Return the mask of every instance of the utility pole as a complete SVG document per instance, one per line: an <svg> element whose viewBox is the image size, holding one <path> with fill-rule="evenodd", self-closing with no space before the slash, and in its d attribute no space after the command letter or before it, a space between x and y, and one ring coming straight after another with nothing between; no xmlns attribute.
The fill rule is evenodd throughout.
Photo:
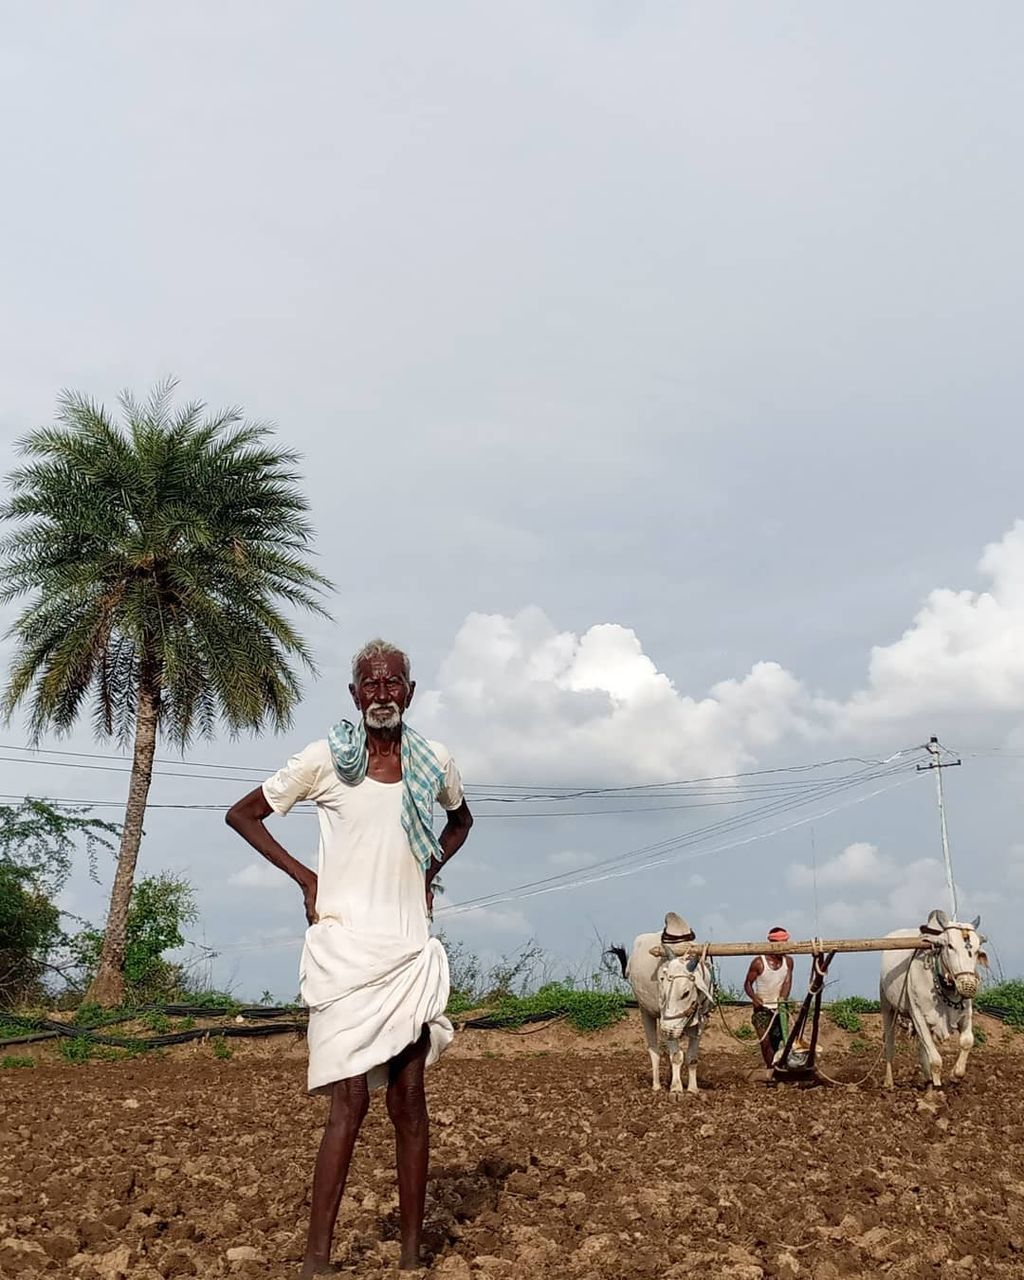
<svg viewBox="0 0 1024 1280"><path fill-rule="evenodd" d="M934 771L936 779L938 808L939 812L943 858L953 920L958 920L958 911L956 890L951 861L943 796L942 769L949 767L958 767L963 763L959 758L945 761L941 759L941 749L937 737L933 735L925 747L932 759L927 765L917 765L917 772Z"/></svg>

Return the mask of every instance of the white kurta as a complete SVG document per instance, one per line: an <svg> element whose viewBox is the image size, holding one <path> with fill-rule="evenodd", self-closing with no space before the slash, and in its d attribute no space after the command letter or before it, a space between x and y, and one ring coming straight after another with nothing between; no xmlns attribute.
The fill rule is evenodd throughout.
<svg viewBox="0 0 1024 1280"><path fill-rule="evenodd" d="M307 747L262 785L265 797L276 813L284 815L300 800L315 802L319 820L317 923L307 929L300 967L300 995L310 1009L308 1035L309 1059L308 1086L311 1091L366 1072L370 1089L387 1082L387 1063L429 1028L428 1065L437 1059L453 1038L453 1028L444 1013L449 994L448 960L438 940L429 936L423 871L413 854L401 823L403 783L386 784L367 778L353 787L343 782L334 769L326 739ZM429 743L446 774L437 800L450 811L463 802L462 782L453 760L442 744Z"/></svg>

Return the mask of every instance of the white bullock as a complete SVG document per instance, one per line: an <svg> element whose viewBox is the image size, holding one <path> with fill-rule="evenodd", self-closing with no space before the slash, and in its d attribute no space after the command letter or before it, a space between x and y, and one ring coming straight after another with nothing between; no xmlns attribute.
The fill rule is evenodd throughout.
<svg viewBox="0 0 1024 1280"><path fill-rule="evenodd" d="M684 1057L682 1038L686 1036L687 1092L697 1093L696 1065L700 1036L710 1017L715 1003L712 965L695 950L691 955L675 957L665 943L692 941L694 934L684 920L669 912L664 933L644 933L636 937L628 961L624 947L611 947L637 1000L652 1067L652 1089L660 1090L660 1047L665 1046L672 1068L670 1094L682 1093L681 1069ZM650 954L654 948L662 949L659 955Z"/></svg>
<svg viewBox="0 0 1024 1280"><path fill-rule="evenodd" d="M981 944L985 941L977 932L980 916L969 925L950 920L944 911L935 910L918 930L898 930L888 937L911 937L918 934L932 945L925 951L884 951L881 962L880 995L886 1065L885 1088L893 1087L892 1067L897 1020L908 1021L917 1040L921 1068L931 1088L941 1088L942 1059L937 1044L958 1033L959 1051L952 1078L962 1080L974 1041L972 1026L973 1000L979 985L977 965L989 965Z"/></svg>

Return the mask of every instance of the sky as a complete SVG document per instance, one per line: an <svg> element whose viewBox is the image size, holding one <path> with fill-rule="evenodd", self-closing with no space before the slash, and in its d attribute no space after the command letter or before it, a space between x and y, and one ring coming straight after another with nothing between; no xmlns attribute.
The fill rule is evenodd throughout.
<svg viewBox="0 0 1024 1280"><path fill-rule="evenodd" d="M780 921L794 932L868 936L914 925L946 901L933 776L915 772L932 733L964 764L943 774L962 916L980 913L995 965L1023 973L1024 844L1019 799L1024 747L1024 525L1019 438L1023 87L1017 62L1024 17L1019 5L661 3L304 3L52 4L9 7L0 55L0 158L7 196L0 205L0 473L14 465L16 439L51 420L60 388L77 388L114 408L118 391L177 376L182 397L241 406L301 452L320 568L335 582L330 621L305 624L320 666L284 736L205 743L155 778L152 801L213 809L150 809L139 871L176 870L195 883L203 921L191 936L218 950L209 976L245 995L295 995L302 897L230 833L218 813L346 712L350 655L377 633L409 649L419 686L409 721L454 751L480 820L446 880L437 920L450 940L492 959L537 938L552 976L589 973L600 951L681 911L703 937L755 938ZM94 754L26 760L23 722L3 729L3 792L108 802L95 812L116 817L127 779L87 727L46 747ZM99 919L111 873L95 887L81 867L65 892L66 909ZM314 857L315 821L296 812L274 829L298 857ZM500 803L490 797L657 785L666 792ZM871 990L875 961L852 958L835 967L836 991ZM583 880L599 866L616 877L517 897L517 887L559 876ZM756 805L754 783L801 802L800 809ZM684 780L743 773L748 778L666 788Z"/></svg>

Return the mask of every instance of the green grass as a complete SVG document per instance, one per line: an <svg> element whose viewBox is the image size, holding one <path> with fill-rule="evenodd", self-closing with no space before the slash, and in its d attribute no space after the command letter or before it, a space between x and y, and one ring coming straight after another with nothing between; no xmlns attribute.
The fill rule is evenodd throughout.
<svg viewBox="0 0 1024 1280"><path fill-rule="evenodd" d="M828 1007L827 1012L830 1019L839 1028L851 1033L858 1033L863 1029L859 1015L863 1013L879 1013L880 1006L878 1002L854 995L835 1002Z"/></svg>
<svg viewBox="0 0 1024 1280"><path fill-rule="evenodd" d="M983 1011L989 1008L996 1008L1005 1011L1005 1024L1015 1027L1024 1027L1024 980L1015 979L1001 982L986 988L975 997L974 1005Z"/></svg>
<svg viewBox="0 0 1024 1280"><path fill-rule="evenodd" d="M973 1031L975 1045L982 1045L986 1043L987 1035L985 1031L981 1028L975 1028Z"/></svg>
<svg viewBox="0 0 1024 1280"><path fill-rule="evenodd" d="M479 1007L479 1001L475 998L473 993L460 989L452 988L445 1013L451 1016L457 1016Z"/></svg>
<svg viewBox="0 0 1024 1280"><path fill-rule="evenodd" d="M736 1030L734 1034L737 1039L744 1040L754 1039L755 1033L753 1026L749 1023L742 1023Z"/></svg>
<svg viewBox="0 0 1024 1280"><path fill-rule="evenodd" d="M58 1041L58 1053L61 1059L68 1064L79 1065L89 1060L95 1054L95 1047L86 1037L62 1038Z"/></svg>
<svg viewBox="0 0 1024 1280"><path fill-rule="evenodd" d="M147 1029L155 1034L165 1034L171 1029L171 1021L166 1015L156 1010L150 1010L141 1015L140 1020Z"/></svg>
<svg viewBox="0 0 1024 1280"><path fill-rule="evenodd" d="M490 1016L502 1026L517 1027L538 1014L563 1016L579 1031L594 1031L610 1026L622 1019L626 1013L626 996L622 992L578 989L570 983L565 981L546 984L530 995L503 995L490 1010Z"/></svg>
<svg viewBox="0 0 1024 1280"><path fill-rule="evenodd" d="M222 1061L230 1060L232 1056L232 1050L228 1045L223 1037L214 1037L211 1041L211 1046L214 1057Z"/></svg>
<svg viewBox="0 0 1024 1280"><path fill-rule="evenodd" d="M6 1069L27 1068L33 1068L36 1064L34 1058L28 1056L6 1055L0 1061L0 1068Z"/></svg>

